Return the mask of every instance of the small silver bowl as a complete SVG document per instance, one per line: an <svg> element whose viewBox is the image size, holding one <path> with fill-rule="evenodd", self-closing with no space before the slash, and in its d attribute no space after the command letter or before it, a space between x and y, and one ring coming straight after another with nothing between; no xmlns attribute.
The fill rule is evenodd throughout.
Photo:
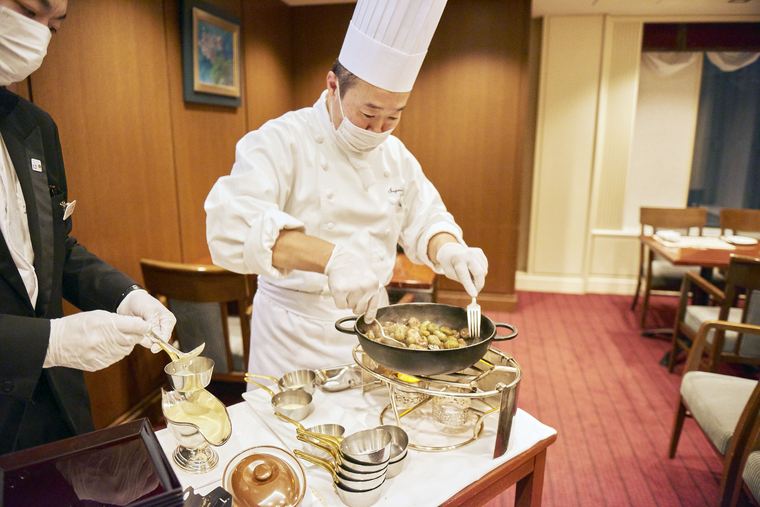
<svg viewBox="0 0 760 507"><path fill-rule="evenodd" d="M185 393L199 390L205 388L210 383L214 367L214 361L208 357L200 356L195 357L185 358L168 363L164 368L165 373L168 375L170 383L176 391Z"/></svg>

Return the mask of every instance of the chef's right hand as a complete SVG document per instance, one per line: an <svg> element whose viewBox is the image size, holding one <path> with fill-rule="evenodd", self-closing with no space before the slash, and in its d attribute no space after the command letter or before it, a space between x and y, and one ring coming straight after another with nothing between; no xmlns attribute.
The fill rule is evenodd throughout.
<svg viewBox="0 0 760 507"><path fill-rule="evenodd" d="M331 256L326 265L325 273L328 277L328 285L336 305L340 309L351 309L355 315L365 314L365 320L369 322L374 321L378 306L381 300L382 285L376 275L368 266L368 262L338 243L334 248Z"/></svg>
<svg viewBox="0 0 760 507"><path fill-rule="evenodd" d="M150 324L138 317L124 316L100 310L79 313L50 321L50 333L48 350L43 364L44 368L60 366L89 371L96 371L111 365L129 354L135 345L140 342L150 329Z"/></svg>

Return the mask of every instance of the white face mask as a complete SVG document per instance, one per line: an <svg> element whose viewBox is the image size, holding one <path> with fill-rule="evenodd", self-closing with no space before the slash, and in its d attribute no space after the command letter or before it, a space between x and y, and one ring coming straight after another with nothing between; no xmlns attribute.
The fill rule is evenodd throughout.
<svg viewBox="0 0 760 507"><path fill-rule="evenodd" d="M0 7L0 86L6 86L23 80L40 67L47 50L51 35L49 28L44 25L6 7Z"/></svg>
<svg viewBox="0 0 760 507"><path fill-rule="evenodd" d="M348 119L343 110L339 87L338 85L336 93L341 114L342 120L339 126L336 130L336 136L338 144L345 150L360 153L366 153L376 148L386 140L393 130L392 128L380 133L378 133L360 128L354 124Z"/></svg>

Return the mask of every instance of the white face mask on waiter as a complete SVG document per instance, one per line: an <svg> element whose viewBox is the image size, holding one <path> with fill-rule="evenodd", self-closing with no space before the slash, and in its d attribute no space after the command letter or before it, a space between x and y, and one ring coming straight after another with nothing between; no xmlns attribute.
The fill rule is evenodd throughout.
<svg viewBox="0 0 760 507"><path fill-rule="evenodd" d="M4 86L21 81L39 68L47 52L47 48L51 38L50 29L46 26L6 7L0 7L0 86Z"/></svg>
<svg viewBox="0 0 760 507"><path fill-rule="evenodd" d="M336 86L336 94L342 118L341 122L335 132L338 144L345 150L358 153L366 153L376 148L386 140L393 130L393 128L387 130L379 133L364 129L352 123L345 114L342 105L339 86Z"/></svg>

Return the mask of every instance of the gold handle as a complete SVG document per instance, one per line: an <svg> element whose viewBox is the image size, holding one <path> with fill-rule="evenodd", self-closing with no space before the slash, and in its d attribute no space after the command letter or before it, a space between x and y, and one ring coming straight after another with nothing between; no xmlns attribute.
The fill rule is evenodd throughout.
<svg viewBox="0 0 760 507"><path fill-rule="evenodd" d="M304 460L319 466L325 469L335 476L336 471L331 462L318 457L300 450L294 450L294 454L298 457Z"/></svg>
<svg viewBox="0 0 760 507"><path fill-rule="evenodd" d="M306 428L299 422L287 416L276 410L274 411L275 415L279 418L295 426L296 426L298 432L307 432Z"/></svg>
<svg viewBox="0 0 760 507"><path fill-rule="evenodd" d="M297 433L297 439L302 442L307 443L321 449L326 452L333 457L336 461L340 461L341 459L340 453L338 449L333 448L332 446L326 445L320 442L312 440L307 434L303 433Z"/></svg>
<svg viewBox="0 0 760 507"><path fill-rule="evenodd" d="M271 389L265 385L249 378L247 374L244 377L244 381L248 383L253 384L266 391L270 394L270 397L274 397L276 393Z"/></svg>

